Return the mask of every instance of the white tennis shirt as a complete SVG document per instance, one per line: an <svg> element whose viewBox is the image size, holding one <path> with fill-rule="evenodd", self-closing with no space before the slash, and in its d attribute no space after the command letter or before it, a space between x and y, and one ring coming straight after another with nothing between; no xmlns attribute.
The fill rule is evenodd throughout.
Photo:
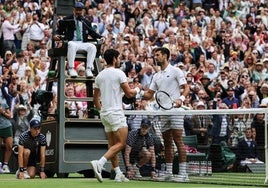
<svg viewBox="0 0 268 188"><path fill-rule="evenodd" d="M165 70L162 70L156 73L154 76L150 85L150 89L156 92L157 91L159 90L167 92L171 97L173 100L177 100L180 96L181 95L180 86L186 84L187 82L183 73L182 70L169 64L166 68Z"/></svg>
<svg viewBox="0 0 268 188"><path fill-rule="evenodd" d="M107 68L106 68L100 72L97 76L95 80L95 88L101 89L100 90L101 94L100 98L102 106L101 112L109 112L113 111L122 110L122 92L123 92L120 86L121 83L127 82L127 78L125 74L122 70L111 67Z"/></svg>

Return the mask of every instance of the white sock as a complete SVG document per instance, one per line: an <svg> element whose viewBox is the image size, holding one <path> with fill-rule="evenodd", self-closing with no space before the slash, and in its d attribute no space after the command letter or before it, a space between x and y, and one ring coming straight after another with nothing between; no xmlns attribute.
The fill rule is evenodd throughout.
<svg viewBox="0 0 268 188"><path fill-rule="evenodd" d="M184 175L186 174L186 162L183 162L179 163L179 174Z"/></svg>
<svg viewBox="0 0 268 188"><path fill-rule="evenodd" d="M103 168L104 164L108 161L107 160L104 156L100 158L99 161L99 162Z"/></svg>
<svg viewBox="0 0 268 188"><path fill-rule="evenodd" d="M122 172L119 166L115 168L114 169L115 173L118 174L122 173Z"/></svg>
<svg viewBox="0 0 268 188"><path fill-rule="evenodd" d="M173 164L171 163L166 163L166 169L167 173L173 174L171 173L173 173L172 168L173 170Z"/></svg>

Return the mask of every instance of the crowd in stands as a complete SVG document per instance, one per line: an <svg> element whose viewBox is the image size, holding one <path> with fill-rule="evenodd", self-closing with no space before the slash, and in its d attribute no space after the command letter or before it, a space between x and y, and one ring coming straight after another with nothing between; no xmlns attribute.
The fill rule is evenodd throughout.
<svg viewBox="0 0 268 188"><path fill-rule="evenodd" d="M266 0L191 0L187 1L159 0L82 0L85 6L83 14L85 18L91 21L93 29L106 38L101 48L101 55L106 49L114 48L120 51L122 64L121 68L129 78L129 84L141 83L144 90L148 89L151 80L155 72L159 71L158 67L153 58L153 52L156 47L167 47L170 52L170 64L183 70L188 83L191 87L191 94L186 98L184 105L196 110L201 105L204 109L231 108L255 108L268 106L268 8ZM13 116L15 112L19 114L26 109L30 110L39 108L32 101L32 95L39 89L46 89L48 73L51 61L47 51L55 46L60 48L62 40L54 43L52 37L53 30L54 0L1 0L0 4L1 44L0 73L2 82L1 97L1 103L7 103L12 113L11 119L15 122ZM264 117L249 117L245 115L233 118L229 127L230 131L218 132L216 136L229 136L225 141L234 146L238 143L237 137L241 137L246 127L252 126L256 132L256 139L258 146L265 143L259 135L264 136ZM67 83L65 92L78 97L85 96L86 87L82 85ZM144 110L155 109L153 101L144 101L137 98L134 108ZM85 71L84 63L76 62L75 67L82 77ZM57 91L53 90L55 96L51 104L50 111L55 112L57 101ZM86 104L79 102L79 109L86 109ZM194 123L193 119L189 118L184 122ZM61 15L57 15L56 20L61 19ZM104 68L105 63L100 56ZM133 108L126 105L126 109ZM194 132L201 132L195 128ZM210 139L203 139L207 143ZM227 126L228 121L223 121Z"/></svg>

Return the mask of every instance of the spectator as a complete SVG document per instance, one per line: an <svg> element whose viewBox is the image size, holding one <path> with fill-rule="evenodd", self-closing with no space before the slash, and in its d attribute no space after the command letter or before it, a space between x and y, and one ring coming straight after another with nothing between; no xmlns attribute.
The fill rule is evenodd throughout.
<svg viewBox="0 0 268 188"><path fill-rule="evenodd" d="M28 27L29 31L28 30L30 38L29 36L30 41L33 45L34 49L36 50L40 48L40 42L43 40L44 36L44 32L45 28L44 24L40 23L39 20L40 17L36 13L32 15L32 20L33 18L31 25Z"/></svg>
<svg viewBox="0 0 268 188"><path fill-rule="evenodd" d="M264 163L258 159L257 147L257 143L252 139L252 132L251 128L247 128L244 132L244 138L239 141L237 147L237 159L240 163L242 165L251 164Z"/></svg>
<svg viewBox="0 0 268 188"><path fill-rule="evenodd" d="M74 102L76 101L65 101L65 104L69 113L67 113L68 115L68 117L78 117L78 111L81 110L82 110L83 106L82 102L78 101ZM68 86L67 88L66 86L66 97L68 98L72 98L76 97L75 94L74 88L72 86Z"/></svg>
<svg viewBox="0 0 268 188"><path fill-rule="evenodd" d="M224 103L228 106L229 109L235 109L239 107L240 105L240 104L239 100L235 97L234 93L235 89L230 87L226 90L227 92L227 97L226 97L221 101Z"/></svg>
<svg viewBox="0 0 268 188"><path fill-rule="evenodd" d="M213 115L212 121L213 123L213 125L211 129L209 134L212 138L212 143L215 144L220 144L223 140L226 144L228 142L229 138L229 132L230 120L228 115L226 114L222 114L224 115ZM228 106L224 103L220 103L219 105L218 103L218 108L221 109L228 109Z"/></svg>
<svg viewBox="0 0 268 188"><path fill-rule="evenodd" d="M150 120L146 118L143 118L140 125L140 128L136 130L132 130L128 135L126 147L124 156L127 170L127 174L128 178L132 179L133 177L136 178L140 178L142 177L140 173L140 168L149 162L151 163L151 178L155 178L156 176L155 170L156 164L155 152L154 145L154 141L153 137L149 132L151 128L152 125Z"/></svg>
<svg viewBox="0 0 268 188"><path fill-rule="evenodd" d="M26 67L26 63L24 59L24 55L22 53L18 53L16 56L16 58L14 62L12 64L12 72L16 74L17 74L19 80L21 80L24 76L25 71Z"/></svg>
<svg viewBox="0 0 268 188"><path fill-rule="evenodd" d="M30 123L29 123L32 118L34 114L30 105L28 104L26 105L21 105L17 106L14 112L14 118L13 116L14 122L14 142L12 142L16 145L18 145L19 140L19 136L24 132L29 130L30 128Z"/></svg>
<svg viewBox="0 0 268 188"><path fill-rule="evenodd" d="M15 40L14 35L15 33L20 31L21 27L20 28L20 24L12 25L11 22L11 15L6 15L5 20L2 24L1 31L3 34L3 53L4 53L9 50L13 53L17 52L16 51L16 47L14 41Z"/></svg>
<svg viewBox="0 0 268 188"><path fill-rule="evenodd" d="M259 113L257 114L256 114L252 121L251 126L252 129L256 134L255 140L258 146L263 147L265 144L264 139L265 141L265 127L264 114L260 113Z"/></svg>
<svg viewBox="0 0 268 188"><path fill-rule="evenodd" d="M193 134L197 135L198 143L198 144L202 144L205 145L209 144L209 133L213 123L212 122L211 117L207 115L192 115L190 119L192 126L192 134ZM206 108L205 104L201 101L199 101L196 106L196 110L205 110Z"/></svg>

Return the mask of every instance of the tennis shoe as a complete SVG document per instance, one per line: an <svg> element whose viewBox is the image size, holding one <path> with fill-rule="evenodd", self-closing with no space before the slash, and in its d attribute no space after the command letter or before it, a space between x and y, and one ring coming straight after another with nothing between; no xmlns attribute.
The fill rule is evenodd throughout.
<svg viewBox="0 0 268 188"><path fill-rule="evenodd" d="M94 160L90 162L90 164L95 174L95 176L99 182L103 182L102 173L101 175L102 171L102 168L98 161L99 160Z"/></svg>
<svg viewBox="0 0 268 188"><path fill-rule="evenodd" d="M174 182L189 182L189 179L187 174L185 175L174 175L171 177L171 181Z"/></svg>
<svg viewBox="0 0 268 188"><path fill-rule="evenodd" d="M24 173L24 179L30 179L30 177L27 171L22 172ZM19 176L20 172L18 169L16 172L16 178L19 179Z"/></svg>
<svg viewBox="0 0 268 188"><path fill-rule="evenodd" d="M117 173L119 174L116 174L115 178L115 182L129 182L129 179L125 177L126 176L122 173Z"/></svg>
<svg viewBox="0 0 268 188"><path fill-rule="evenodd" d="M75 69L74 68L70 68L69 71L69 73L70 77L74 78L78 76L78 75Z"/></svg>
<svg viewBox="0 0 268 188"><path fill-rule="evenodd" d="M139 168L135 165L133 166L134 174L135 172L134 178L142 178L141 174L140 173Z"/></svg>
<svg viewBox="0 0 268 188"><path fill-rule="evenodd" d="M10 173L10 169L9 169L8 165L3 165L2 169L2 173Z"/></svg>
<svg viewBox="0 0 268 188"><path fill-rule="evenodd" d="M173 177L173 174L166 172L165 173L155 178L156 181L171 181Z"/></svg>

